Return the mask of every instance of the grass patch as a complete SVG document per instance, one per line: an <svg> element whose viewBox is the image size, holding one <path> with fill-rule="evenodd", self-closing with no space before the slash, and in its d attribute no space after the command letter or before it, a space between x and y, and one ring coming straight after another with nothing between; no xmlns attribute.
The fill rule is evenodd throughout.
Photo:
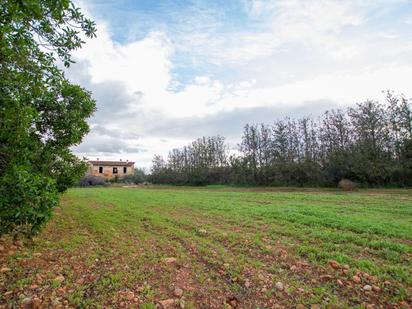
<svg viewBox="0 0 412 309"><path fill-rule="evenodd" d="M410 302L412 281L412 190L367 190L350 193L309 189L303 191L266 189L232 188L221 186L209 186L204 188L171 187L149 188L99 188L71 189L64 195L61 205L53 219L42 233L30 244L0 256L2 263L10 267L12 271L0 273L0 304L19 304L21 296L38 297L45 306L70 305L80 307L110 307L138 305L142 308L154 308L159 301L174 299L176 306L181 303L194 308L201 303L221 308L235 302L246 308L266 308L278 304L289 307L297 304L359 308L368 303L387 305L403 301ZM329 266L330 260L336 260L340 265L338 270ZM375 290L364 292L363 285L371 285ZM352 282L353 275L361 277L361 283ZM176 289L183 290L183 297L176 293ZM284 284L283 290L275 284L279 282ZM167 258L175 258L174 262L166 263Z"/></svg>

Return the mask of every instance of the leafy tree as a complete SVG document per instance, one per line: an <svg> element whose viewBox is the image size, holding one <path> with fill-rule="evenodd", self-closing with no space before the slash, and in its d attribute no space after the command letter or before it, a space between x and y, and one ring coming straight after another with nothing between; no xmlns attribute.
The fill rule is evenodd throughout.
<svg viewBox="0 0 412 309"><path fill-rule="evenodd" d="M78 144L89 129L86 119L95 111L95 103L89 92L77 85L71 84L57 64L57 58L67 67L72 63L71 52L81 47L83 43L81 36L94 37L96 30L94 22L86 18L70 0L56 0L7 1L1 0L0 5L0 235L14 231L23 226L25 234L30 235L37 231L50 217L53 209L58 204L58 192L64 192L86 169L85 164L70 152L69 147Z"/></svg>
<svg viewBox="0 0 412 309"><path fill-rule="evenodd" d="M321 125L320 138L322 147L321 151L322 155L321 165L323 166L325 175L325 181L337 184L342 178L351 178L350 172L352 169L353 161L351 158L351 151L352 147L351 138L351 127L347 115L341 110L333 110L325 112Z"/></svg>
<svg viewBox="0 0 412 309"><path fill-rule="evenodd" d="M392 149L390 139L390 133L388 125L388 119L387 114L383 106L377 102L369 100L358 104L355 108L350 108L348 112L350 119L356 138L353 148L352 154L354 165L353 173L357 175L358 179L362 182L376 184L384 184L389 177L390 169L392 165L391 154Z"/></svg>
<svg viewBox="0 0 412 309"><path fill-rule="evenodd" d="M169 154L166 162L161 156L155 156L152 163L151 174L149 178L152 183L170 183L180 185L186 184L197 185L202 185L210 183L222 183L226 182L228 177L224 175L226 171L228 156L228 148L223 137L219 136L203 137L193 141L190 145L186 146L181 149L172 149Z"/></svg>
<svg viewBox="0 0 412 309"><path fill-rule="evenodd" d="M412 108L411 101L406 99L404 96L397 96L393 93L387 90L386 95L386 99L388 103L388 111L390 122L391 139L393 143L395 162L393 166L393 171L391 181L398 184L412 185Z"/></svg>

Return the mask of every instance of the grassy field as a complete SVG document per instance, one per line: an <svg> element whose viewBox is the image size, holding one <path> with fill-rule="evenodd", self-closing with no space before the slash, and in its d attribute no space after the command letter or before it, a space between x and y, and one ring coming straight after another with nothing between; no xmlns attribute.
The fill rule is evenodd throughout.
<svg viewBox="0 0 412 309"><path fill-rule="evenodd" d="M412 190L370 190L348 193L326 190L276 190L232 189L223 187L195 188L167 188L100 188L72 189L62 197L61 206L43 232L31 242L12 244L5 239L1 240L0 307L12 307L24 304L36 308L41 304L45 307L67 307L218 308L409 308L412 303Z"/></svg>

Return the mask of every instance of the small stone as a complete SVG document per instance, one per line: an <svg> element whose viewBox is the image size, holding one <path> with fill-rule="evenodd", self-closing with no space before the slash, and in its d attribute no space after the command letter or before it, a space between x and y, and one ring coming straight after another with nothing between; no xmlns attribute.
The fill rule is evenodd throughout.
<svg viewBox="0 0 412 309"><path fill-rule="evenodd" d="M177 260L176 258L172 257L167 257L169 258L165 258L164 261L168 264L172 264L176 262Z"/></svg>
<svg viewBox="0 0 412 309"><path fill-rule="evenodd" d="M371 291L372 290L372 286L368 285L365 285L363 288L364 291Z"/></svg>
<svg viewBox="0 0 412 309"><path fill-rule="evenodd" d="M34 290L38 288L38 285L34 284L29 287L31 290Z"/></svg>
<svg viewBox="0 0 412 309"><path fill-rule="evenodd" d="M382 291L381 290L381 288L375 285L372 286L373 291L378 292Z"/></svg>
<svg viewBox="0 0 412 309"><path fill-rule="evenodd" d="M297 266L296 265L292 265L290 268L291 271L296 271L297 270Z"/></svg>
<svg viewBox="0 0 412 309"><path fill-rule="evenodd" d="M267 292L267 288L265 287L264 286L261 290L262 293L266 293Z"/></svg>
<svg viewBox="0 0 412 309"><path fill-rule="evenodd" d="M22 300L22 305L24 309L29 309L33 308L33 302L32 298L28 297L27 297Z"/></svg>
<svg viewBox="0 0 412 309"><path fill-rule="evenodd" d="M361 282L361 278L358 276L356 275L352 277L352 280L356 283L360 283Z"/></svg>
<svg viewBox="0 0 412 309"><path fill-rule="evenodd" d="M343 280L337 279L337 284L342 287L344 285L342 281Z"/></svg>
<svg viewBox="0 0 412 309"><path fill-rule="evenodd" d="M250 288L251 284L249 280L247 279L246 278L244 285L246 288Z"/></svg>
<svg viewBox="0 0 412 309"><path fill-rule="evenodd" d="M282 282L277 282L275 285L275 286L279 291L283 291L284 290L284 286Z"/></svg>
<svg viewBox="0 0 412 309"><path fill-rule="evenodd" d="M32 254L34 255L32 256L38 257L42 256L42 254L37 252Z"/></svg>
<svg viewBox="0 0 412 309"><path fill-rule="evenodd" d="M66 278L62 275L57 276L55 279L54 277L54 281L60 282L60 283L64 281L65 279Z"/></svg>
<svg viewBox="0 0 412 309"><path fill-rule="evenodd" d="M62 296L66 294L66 290L63 288L58 288L57 290L57 294L60 294L58 295Z"/></svg>
<svg viewBox="0 0 412 309"><path fill-rule="evenodd" d="M305 306L302 304L298 304L296 307L296 309L305 309Z"/></svg>
<svg viewBox="0 0 412 309"><path fill-rule="evenodd" d="M0 272L3 273L10 272L11 270L11 269L7 267L4 267L0 269Z"/></svg>
<svg viewBox="0 0 412 309"><path fill-rule="evenodd" d="M312 304L311 307L311 309L320 309L320 306L316 304Z"/></svg>
<svg viewBox="0 0 412 309"><path fill-rule="evenodd" d="M159 301L159 303L164 309L173 308L174 304L175 304L175 300L173 299L167 299L165 300Z"/></svg>
<svg viewBox="0 0 412 309"><path fill-rule="evenodd" d="M334 269L338 269L340 268L340 264L336 261L335 260L331 260L330 262L329 260L329 265Z"/></svg>
<svg viewBox="0 0 412 309"><path fill-rule="evenodd" d="M199 234L204 236L207 235L208 231L207 233L207 230L203 229L199 229L198 232Z"/></svg>
<svg viewBox="0 0 412 309"><path fill-rule="evenodd" d="M368 304L366 307L366 309L374 309L375 307L376 306L372 304Z"/></svg>
<svg viewBox="0 0 412 309"><path fill-rule="evenodd" d="M133 300L135 296L133 292L131 291L129 291L125 293L125 298L130 301L131 301Z"/></svg>
<svg viewBox="0 0 412 309"><path fill-rule="evenodd" d="M237 306L237 301L234 299L233 299L229 301L229 305L233 308L236 308Z"/></svg>
<svg viewBox="0 0 412 309"><path fill-rule="evenodd" d="M83 279L85 278L79 278L76 282L76 284L81 285L83 284L85 280Z"/></svg>
<svg viewBox="0 0 412 309"><path fill-rule="evenodd" d="M40 309L41 307L42 302L41 301L39 298L35 297L33 300L33 309Z"/></svg>
<svg viewBox="0 0 412 309"><path fill-rule="evenodd" d="M54 307L55 309L56 307L59 308L61 307L61 304L59 298L55 297L57 298L52 298L51 300L52 304Z"/></svg>
<svg viewBox="0 0 412 309"><path fill-rule="evenodd" d="M344 264L342 267L343 269L348 270L349 269L349 265L348 264Z"/></svg>
<svg viewBox="0 0 412 309"><path fill-rule="evenodd" d="M22 247L24 246L24 242L21 240L17 240L15 243L17 246Z"/></svg>
<svg viewBox="0 0 412 309"><path fill-rule="evenodd" d="M302 261L297 263L303 268L308 268L310 266L309 263Z"/></svg>
<svg viewBox="0 0 412 309"><path fill-rule="evenodd" d="M5 249L3 245L0 245L0 252L3 252Z"/></svg>
<svg viewBox="0 0 412 309"><path fill-rule="evenodd" d="M284 259L288 256L288 254L286 250L282 249L280 249L279 252L280 257Z"/></svg>
<svg viewBox="0 0 412 309"><path fill-rule="evenodd" d="M179 288L175 288L174 290L174 294L175 296L180 298L180 296L181 298L183 294L183 290Z"/></svg>

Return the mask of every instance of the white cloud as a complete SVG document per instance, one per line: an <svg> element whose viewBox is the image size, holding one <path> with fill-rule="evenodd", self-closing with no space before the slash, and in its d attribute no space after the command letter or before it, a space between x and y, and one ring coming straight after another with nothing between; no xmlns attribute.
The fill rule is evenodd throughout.
<svg viewBox="0 0 412 309"><path fill-rule="evenodd" d="M92 82L97 83L105 81L122 81L129 91L141 91L147 93L155 92L167 88L170 81L170 71L171 67L170 56L173 50L166 36L162 33L150 33L147 37L142 40L123 45L113 42L108 33L104 24L100 24L97 39L88 40L87 44L74 55L81 59L87 59L90 65L89 72L92 78Z"/></svg>

